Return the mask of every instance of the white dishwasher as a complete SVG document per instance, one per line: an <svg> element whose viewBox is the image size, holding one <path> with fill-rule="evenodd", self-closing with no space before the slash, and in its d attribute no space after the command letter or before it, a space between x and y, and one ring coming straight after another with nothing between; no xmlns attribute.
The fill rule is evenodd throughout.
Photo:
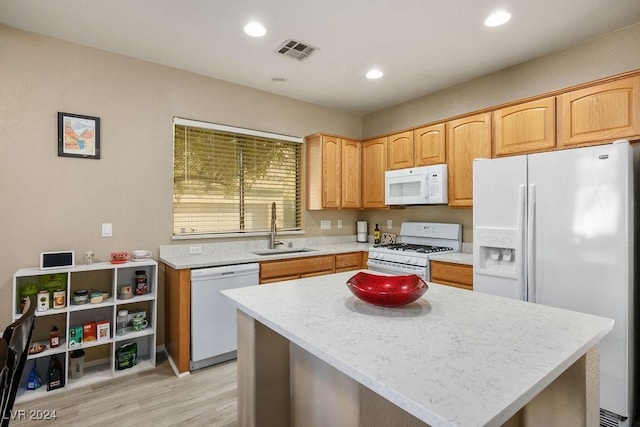
<svg viewBox="0 0 640 427"><path fill-rule="evenodd" d="M235 305L221 295L220 291L224 290L251 286L259 284L259 263L252 263L191 270L191 356L190 369L194 370L236 358L237 346L237 326Z"/></svg>

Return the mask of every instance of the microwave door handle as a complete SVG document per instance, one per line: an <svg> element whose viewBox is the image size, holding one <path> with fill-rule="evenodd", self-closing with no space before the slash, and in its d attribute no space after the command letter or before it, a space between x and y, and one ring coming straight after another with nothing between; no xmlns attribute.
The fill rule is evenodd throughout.
<svg viewBox="0 0 640 427"><path fill-rule="evenodd" d="M428 173L426 173L424 179L424 186L425 184L424 192L423 192L425 200L427 203L430 202L430 190L429 192L430 184L430 174Z"/></svg>

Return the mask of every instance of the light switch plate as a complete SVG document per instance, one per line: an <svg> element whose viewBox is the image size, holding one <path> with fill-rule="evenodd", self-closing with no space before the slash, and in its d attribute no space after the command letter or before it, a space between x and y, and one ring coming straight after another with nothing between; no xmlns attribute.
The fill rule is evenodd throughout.
<svg viewBox="0 0 640 427"><path fill-rule="evenodd" d="M198 254L202 254L202 247L200 246L190 246L189 249L189 253L192 255Z"/></svg>
<svg viewBox="0 0 640 427"><path fill-rule="evenodd" d="M320 223L320 229L322 230L326 230L331 229L331 220L321 220Z"/></svg>
<svg viewBox="0 0 640 427"><path fill-rule="evenodd" d="M112 237L112 224L110 223L102 223L102 237Z"/></svg>
<svg viewBox="0 0 640 427"><path fill-rule="evenodd" d="M342 228L343 224L342 225L342 220L337 220L337 228L340 229Z"/></svg>
<svg viewBox="0 0 640 427"><path fill-rule="evenodd" d="M388 219L390 220L387 220L387 229L392 229L392 220Z"/></svg>

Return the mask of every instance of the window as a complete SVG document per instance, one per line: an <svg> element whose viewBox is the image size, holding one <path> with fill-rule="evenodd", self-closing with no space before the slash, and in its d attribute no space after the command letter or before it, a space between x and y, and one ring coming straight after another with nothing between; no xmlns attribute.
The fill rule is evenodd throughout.
<svg viewBox="0 0 640 427"><path fill-rule="evenodd" d="M302 213L301 188L301 138L293 137L175 118L174 123L174 163L173 236L187 236L235 233L269 232L271 223L271 205L276 202L277 230L300 230Z"/></svg>

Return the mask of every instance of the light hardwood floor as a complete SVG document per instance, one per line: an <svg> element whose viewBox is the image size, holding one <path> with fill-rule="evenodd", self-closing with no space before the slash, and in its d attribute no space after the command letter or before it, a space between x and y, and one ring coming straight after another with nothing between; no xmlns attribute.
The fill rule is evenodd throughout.
<svg viewBox="0 0 640 427"><path fill-rule="evenodd" d="M158 363L155 369L75 390L55 394L13 406L16 410L43 410L56 411L57 419L53 425L70 426L177 426L181 425L196 426L237 426L236 360L195 371L191 375L181 378L176 377L165 357L158 354ZM31 426L51 425L52 421L12 421L11 426L27 425Z"/></svg>

